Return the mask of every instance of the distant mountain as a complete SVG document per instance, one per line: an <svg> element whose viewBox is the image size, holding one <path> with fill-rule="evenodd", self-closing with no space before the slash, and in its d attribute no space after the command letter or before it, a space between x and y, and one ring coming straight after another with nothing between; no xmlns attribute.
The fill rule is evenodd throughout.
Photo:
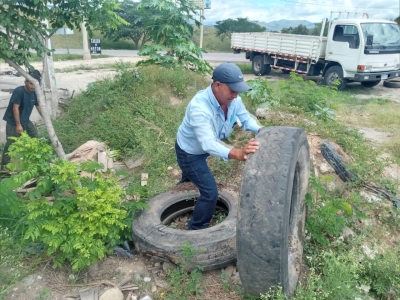
<svg viewBox="0 0 400 300"><path fill-rule="evenodd" d="M266 27L267 31L279 31L284 28L295 27L296 27L301 24L302 25L306 26L308 28L314 28L315 24L311 22L304 20L290 20L282 19L282 20L267 22L258 21L258 24Z"/></svg>
<svg viewBox="0 0 400 300"><path fill-rule="evenodd" d="M269 22L257 21L257 23L261 25L266 27L267 31L279 31L284 28L295 27L296 27L301 24L306 26L308 28L314 28L315 24L311 22L304 20L291 20L281 19L283 20ZM216 24L215 23L209 22L206 20L204 24L205 27L212 27Z"/></svg>

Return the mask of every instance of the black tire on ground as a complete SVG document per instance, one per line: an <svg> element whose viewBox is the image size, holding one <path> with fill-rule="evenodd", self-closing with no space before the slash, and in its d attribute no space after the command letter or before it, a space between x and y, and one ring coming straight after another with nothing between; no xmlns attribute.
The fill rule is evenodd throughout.
<svg viewBox="0 0 400 300"><path fill-rule="evenodd" d="M281 71L285 74L290 74L291 71L289 70L281 69Z"/></svg>
<svg viewBox="0 0 400 300"><path fill-rule="evenodd" d="M271 127L263 129L255 138L260 144L260 149L249 157L244 167L240 197L237 230L237 264L243 287L248 292L255 295L268 292L271 286L281 285L286 295L291 295L296 288L301 271L306 211L304 201L307 190L310 171L309 148L306 134L302 129L290 127Z"/></svg>
<svg viewBox="0 0 400 300"><path fill-rule="evenodd" d="M324 84L328 86L336 86L338 90L342 90L346 87L347 83L347 79L343 78L343 71L341 67L339 66L331 66L326 72L324 76ZM338 80L340 83L339 85L335 84Z"/></svg>
<svg viewBox="0 0 400 300"><path fill-rule="evenodd" d="M369 81L361 82L361 85L364 87L371 88L377 86L380 82L382 80L377 80L375 81Z"/></svg>
<svg viewBox="0 0 400 300"><path fill-rule="evenodd" d="M396 78L398 79L386 80L383 81L383 86L390 88L400 88L400 78Z"/></svg>
<svg viewBox="0 0 400 300"><path fill-rule="evenodd" d="M135 248L138 252L164 258L176 263L182 256L181 246L187 241L198 251L193 258L191 269L197 266L201 266L206 271L221 268L228 265L236 260L236 227L238 200L238 195L232 192L220 188L219 193L219 200L217 205L228 210L228 215L224 221L217 225L201 230L192 231L175 229L165 225L173 219L173 215L177 216L182 215L192 210L194 203L194 199L200 195L198 191L171 191L165 192L154 197L147 202L150 208L136 213L132 222L133 238Z"/></svg>
<svg viewBox="0 0 400 300"><path fill-rule="evenodd" d="M253 74L258 76L259 75L264 76L262 75L267 75L269 74L271 70L271 66L268 64L264 64L263 57L262 55L258 55L254 57L252 63L252 68Z"/></svg>

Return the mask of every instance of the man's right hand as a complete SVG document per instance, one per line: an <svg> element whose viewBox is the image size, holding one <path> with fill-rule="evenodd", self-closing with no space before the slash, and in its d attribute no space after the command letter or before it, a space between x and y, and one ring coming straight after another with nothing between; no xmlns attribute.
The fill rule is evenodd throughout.
<svg viewBox="0 0 400 300"><path fill-rule="evenodd" d="M19 134L21 134L23 130L23 128L21 124L17 124L16 127L16 132Z"/></svg>

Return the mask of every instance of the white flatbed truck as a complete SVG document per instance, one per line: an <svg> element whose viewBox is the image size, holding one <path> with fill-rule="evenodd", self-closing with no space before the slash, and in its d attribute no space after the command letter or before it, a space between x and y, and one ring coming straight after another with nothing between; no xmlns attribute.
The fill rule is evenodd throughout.
<svg viewBox="0 0 400 300"><path fill-rule="evenodd" d="M392 79L400 76L400 30L398 25L394 22L386 20L379 20L369 19L367 14L363 14L361 18L349 18L349 12L346 18L341 18L344 14L340 12L338 18L328 23L324 19L320 36L288 34L265 32L232 33L231 40L231 47L235 53L245 52L246 58L252 61L252 67L254 75L267 75L272 69L280 69L285 73L294 72L311 76L322 76L326 85L336 85L339 90L343 90L348 82L359 82L365 87L373 87L379 84L381 80ZM322 36L326 25L330 26L327 37Z"/></svg>

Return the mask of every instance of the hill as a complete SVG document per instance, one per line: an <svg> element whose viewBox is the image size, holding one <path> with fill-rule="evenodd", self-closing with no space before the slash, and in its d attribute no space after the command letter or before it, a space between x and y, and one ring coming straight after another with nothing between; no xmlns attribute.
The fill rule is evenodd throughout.
<svg viewBox="0 0 400 300"><path fill-rule="evenodd" d="M284 28L295 27L299 25L304 25L308 28L314 28L315 24L306 20L292 20L280 19L282 20L268 22L260 21L255 21L259 24L266 27L267 31L279 31ZM211 27L215 26L214 25L214 24L209 23L208 24L206 20L204 26Z"/></svg>
<svg viewBox="0 0 400 300"><path fill-rule="evenodd" d="M279 31L284 28L295 27L299 25L303 25L307 27L308 28L314 28L315 24L311 22L304 20L290 20L282 19L282 20L267 22L260 22L259 20L258 24L259 24L266 27L267 31Z"/></svg>

